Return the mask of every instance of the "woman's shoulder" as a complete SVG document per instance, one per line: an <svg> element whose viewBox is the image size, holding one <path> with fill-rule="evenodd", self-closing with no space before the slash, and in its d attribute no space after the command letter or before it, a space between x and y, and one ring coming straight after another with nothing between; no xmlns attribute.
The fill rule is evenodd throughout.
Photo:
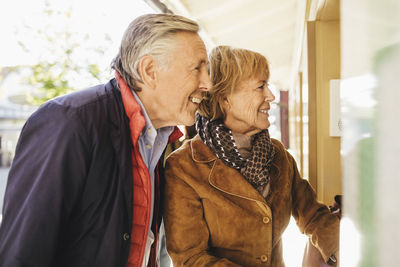
<svg viewBox="0 0 400 267"><path fill-rule="evenodd" d="M284 146L280 140L273 138L271 138L271 142L272 142L274 146L280 148L280 147L284 147Z"/></svg>
<svg viewBox="0 0 400 267"><path fill-rule="evenodd" d="M191 139L185 140L181 146L178 149L171 153L171 155L167 158L170 160L174 159L175 160L181 158L186 158L199 163L205 162L209 162L216 159L216 157L204 143L198 135L197 135Z"/></svg>
<svg viewBox="0 0 400 267"><path fill-rule="evenodd" d="M281 164L284 162L291 164L292 164L292 161L294 161L293 157L290 153L286 148L282 142L277 139L271 138L271 141L274 146L275 150L275 158L274 160L276 164L277 162L279 166Z"/></svg>
<svg viewBox="0 0 400 267"><path fill-rule="evenodd" d="M287 151L285 147L281 141L277 139L273 138L271 138L271 141L274 146L276 150L276 152L281 153L286 153Z"/></svg>
<svg viewBox="0 0 400 267"><path fill-rule="evenodd" d="M190 143L189 145L190 140L189 139L185 139L178 148L177 148L168 155L168 158L173 157L180 157L184 155L188 154L188 153L190 149Z"/></svg>

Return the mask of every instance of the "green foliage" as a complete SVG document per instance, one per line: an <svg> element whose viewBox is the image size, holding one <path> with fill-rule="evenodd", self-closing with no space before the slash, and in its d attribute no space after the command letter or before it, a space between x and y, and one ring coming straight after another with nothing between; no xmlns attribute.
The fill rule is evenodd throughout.
<svg viewBox="0 0 400 267"><path fill-rule="evenodd" d="M27 101L34 105L39 105L55 97L77 90L76 86L74 82L80 86L89 80L91 82L100 82L102 71L98 64L89 61L104 54L104 51L110 43L108 36L104 37L103 42L106 46L98 45L95 47L84 47L90 38L89 34L85 34L74 31L70 29L70 25L74 22L72 18L72 8L65 10L53 7L48 1L43 11L44 25L37 27L24 25L23 35L31 34L31 38L41 41L41 47L42 51L38 63L27 67L30 71L30 74L23 78L25 83L31 86L35 89L27 94ZM31 52L30 45L27 41L21 40L18 45L27 52ZM22 35L20 39L25 39Z"/></svg>
<svg viewBox="0 0 400 267"><path fill-rule="evenodd" d="M27 99L31 104L39 105L48 100L58 96L66 94L75 90L69 83L67 76L68 72L76 70L70 68L70 66L64 66L62 70L58 74L53 71L59 67L57 63L41 62L30 67L33 73L28 77L28 83L36 87L36 90L33 92L28 94Z"/></svg>

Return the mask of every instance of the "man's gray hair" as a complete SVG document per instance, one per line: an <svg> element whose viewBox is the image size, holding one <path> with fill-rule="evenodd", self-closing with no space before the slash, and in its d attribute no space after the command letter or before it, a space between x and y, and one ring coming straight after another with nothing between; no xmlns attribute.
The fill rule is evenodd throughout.
<svg viewBox="0 0 400 267"><path fill-rule="evenodd" d="M148 14L139 17L132 21L125 32L121 42L119 53L112 61L111 66L114 70L118 71L129 87L133 90L140 91L140 88L135 84L142 81L138 69L138 64L141 58L146 55L150 55L154 57L166 66L170 56L169 52L171 51L173 37L177 32L186 31L197 33L199 29L199 25L195 22L182 16L169 14Z"/></svg>

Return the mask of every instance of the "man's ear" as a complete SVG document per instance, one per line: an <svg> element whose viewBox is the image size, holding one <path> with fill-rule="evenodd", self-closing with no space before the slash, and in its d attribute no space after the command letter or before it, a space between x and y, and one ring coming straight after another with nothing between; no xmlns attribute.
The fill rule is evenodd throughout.
<svg viewBox="0 0 400 267"><path fill-rule="evenodd" d="M226 110L230 108L230 103L227 97L223 97L221 102L219 103L221 103L223 108Z"/></svg>
<svg viewBox="0 0 400 267"><path fill-rule="evenodd" d="M144 55L140 60L138 66L138 70L141 77L141 79L143 83L146 87L155 88L157 75L156 76L157 65L156 67L157 62L156 61L153 57L149 55Z"/></svg>

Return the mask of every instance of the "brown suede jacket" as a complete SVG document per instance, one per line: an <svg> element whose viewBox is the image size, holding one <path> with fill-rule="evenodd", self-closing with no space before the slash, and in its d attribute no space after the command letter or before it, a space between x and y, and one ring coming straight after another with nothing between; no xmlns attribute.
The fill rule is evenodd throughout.
<svg viewBox="0 0 400 267"><path fill-rule="evenodd" d="M263 266L280 267L285 266L283 261L281 236L293 215L301 231L311 237L313 242L327 261L331 254L337 253L339 244L339 219L331 214L326 206L317 202L315 192L307 181L301 178L293 158L278 140L272 139L276 152L271 172L270 189L268 196L264 199L247 181L238 171L227 166L213 154L198 136L185 143L167 158L164 214L167 248L175 266Z"/></svg>

